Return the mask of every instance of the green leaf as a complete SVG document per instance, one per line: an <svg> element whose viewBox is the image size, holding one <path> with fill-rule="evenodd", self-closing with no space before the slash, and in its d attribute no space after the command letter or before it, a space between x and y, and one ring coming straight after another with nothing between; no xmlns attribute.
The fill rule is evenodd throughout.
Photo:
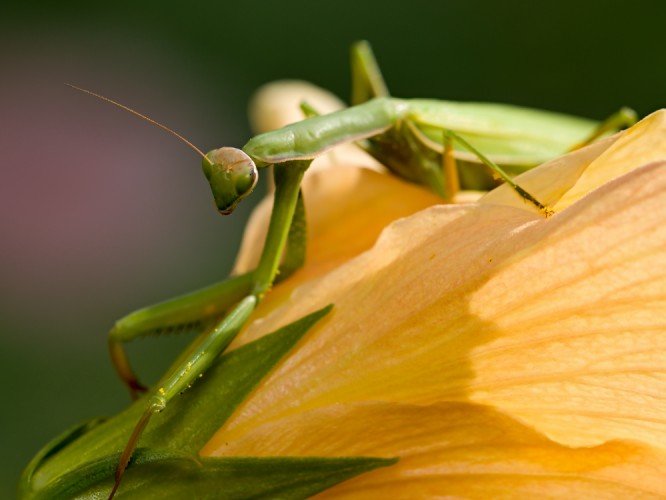
<svg viewBox="0 0 666 500"><path fill-rule="evenodd" d="M319 457L272 457L204 458L189 456L166 450L149 451L141 448L137 453L115 498L119 499L197 499L300 499L308 497L359 474L381 467L392 465L397 460L365 457L343 457L339 458ZM35 500L95 499L107 497L113 486L113 472L119 456L115 455L87 467L84 472L70 474L76 478L55 484L36 495Z"/></svg>
<svg viewBox="0 0 666 500"><path fill-rule="evenodd" d="M294 346L312 326L330 311L332 306L327 306L245 346L224 355L193 388L175 400L161 413L154 416L139 443L144 458L158 456L171 464L176 456L180 467L184 464L199 463L198 451L223 424L237 407ZM20 491L24 498L32 498L41 491L49 491L56 485L60 488L68 488L83 481L103 472L113 478L113 468L107 465L113 462L115 467L119 455L140 416L145 410L146 398L142 398L120 414L90 429L86 427L80 428L44 451L33 461L34 469L24 476ZM183 453L189 457L184 462ZM128 474L134 467L129 466Z"/></svg>
<svg viewBox="0 0 666 500"><path fill-rule="evenodd" d="M89 431L93 428L101 424L105 419L99 419L95 418L75 425L63 432L44 446L30 462L22 474L19 483L19 487L18 496L22 497L29 494L34 472L42 465L42 463L72 442Z"/></svg>
<svg viewBox="0 0 666 500"><path fill-rule="evenodd" d="M177 399L163 412L154 416L150 426L145 433L142 446L166 447L162 436L170 435L168 447L189 452L196 453L222 425L250 393L260 382L312 327L333 308L329 305L284 327L277 331L227 354L190 390Z"/></svg>

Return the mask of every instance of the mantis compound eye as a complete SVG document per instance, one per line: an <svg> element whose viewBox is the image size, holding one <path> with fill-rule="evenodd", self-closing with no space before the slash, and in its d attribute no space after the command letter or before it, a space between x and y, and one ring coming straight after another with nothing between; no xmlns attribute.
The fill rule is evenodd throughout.
<svg viewBox="0 0 666 500"><path fill-rule="evenodd" d="M202 162L203 170L210 184L216 205L220 213L226 215L231 213L242 199L251 193L258 180L258 171L254 162L244 151L234 148L225 147L213 150L206 154Z"/></svg>

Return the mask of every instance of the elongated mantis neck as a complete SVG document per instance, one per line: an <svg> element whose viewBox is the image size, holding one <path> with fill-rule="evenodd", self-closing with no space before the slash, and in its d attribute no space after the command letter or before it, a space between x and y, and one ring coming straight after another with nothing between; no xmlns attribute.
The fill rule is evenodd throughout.
<svg viewBox="0 0 666 500"><path fill-rule="evenodd" d="M276 186L273 210L270 219L269 228L260 260L254 274L256 282L253 294L260 299L269 290L275 279L280 262L286 243L289 230L295 211L302 179L312 160L294 160L274 165L274 177Z"/></svg>

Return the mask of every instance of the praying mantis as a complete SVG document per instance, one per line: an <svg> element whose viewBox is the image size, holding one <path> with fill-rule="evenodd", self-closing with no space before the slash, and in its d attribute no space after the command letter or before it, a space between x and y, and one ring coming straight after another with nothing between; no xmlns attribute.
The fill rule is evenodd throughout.
<svg viewBox="0 0 666 500"><path fill-rule="evenodd" d="M284 279L304 264L306 225L305 211L300 186L304 175L314 158L341 143L355 142L398 176L423 185L442 197L444 201L451 200L459 189L467 187L469 165L484 165L512 187L527 203L531 203L547 216L550 210L512 180L499 164L513 172L525 170L635 121L634 113L624 108L602 123L571 116L498 104L460 103L422 99L401 99L390 97L370 47L365 41L352 46L352 106L327 115L320 115L307 105L302 106L308 119L254 137L241 149L225 147L201 154L203 171L210 185L217 209L222 214L230 214L242 199L251 193L257 182L259 169L272 167L275 184L274 202L268 230L259 263L254 270L196 292L136 311L117 321L109 335L109 347L113 365L134 399L147 391L145 410L123 450L116 470L114 486L109 498L116 494L130 459L151 416L166 409L171 400L189 388L219 357L248 321L255 308L277 281ZM141 384L130 365L122 344L142 336L181 331L206 332L201 341L151 390Z"/></svg>

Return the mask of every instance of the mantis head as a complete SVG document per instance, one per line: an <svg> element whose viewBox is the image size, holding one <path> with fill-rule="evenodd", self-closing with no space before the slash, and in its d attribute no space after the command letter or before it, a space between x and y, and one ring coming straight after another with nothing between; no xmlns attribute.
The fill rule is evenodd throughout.
<svg viewBox="0 0 666 500"><path fill-rule="evenodd" d="M196 152L203 157L202 165L205 174L210 184L214 197L216 205L220 213L226 215L231 213L242 199L251 193L258 179L258 172L254 161L242 150L226 147L210 151L206 155L189 141L173 130L133 109L108 98L85 89L69 84L65 84L74 89L109 103L126 111L162 129L176 137Z"/></svg>
<svg viewBox="0 0 666 500"><path fill-rule="evenodd" d="M235 148L224 147L208 152L204 157L202 163L203 170L209 182L219 212L224 215L230 214L241 200L252 192L258 180L258 170L253 160L243 151Z"/></svg>

